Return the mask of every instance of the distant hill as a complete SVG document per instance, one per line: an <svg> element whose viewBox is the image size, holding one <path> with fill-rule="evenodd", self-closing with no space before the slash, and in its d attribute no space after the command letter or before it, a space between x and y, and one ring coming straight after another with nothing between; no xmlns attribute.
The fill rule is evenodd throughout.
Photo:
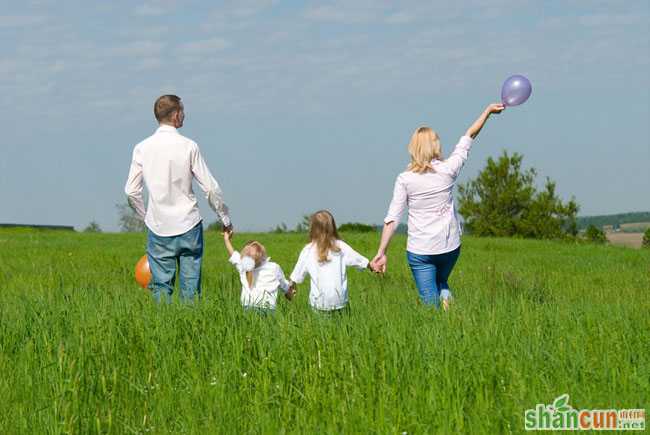
<svg viewBox="0 0 650 435"><path fill-rule="evenodd" d="M606 225L619 226L623 224L646 222L650 222L650 212L631 212L629 213L624 213L608 215L588 216L577 217L577 224L578 230L585 230L590 224L600 228Z"/></svg>

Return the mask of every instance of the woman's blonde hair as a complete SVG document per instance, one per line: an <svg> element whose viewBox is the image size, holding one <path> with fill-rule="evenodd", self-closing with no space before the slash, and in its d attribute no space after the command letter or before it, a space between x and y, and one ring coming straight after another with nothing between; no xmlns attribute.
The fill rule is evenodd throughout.
<svg viewBox="0 0 650 435"><path fill-rule="evenodd" d="M267 258L267 253L265 247L260 243L254 240L252 240L247 242L240 252L241 257L245 257L247 256L253 259L255 263L255 268L259 267ZM246 271L246 277L250 288L253 288L254 276L253 271Z"/></svg>
<svg viewBox="0 0 650 435"><path fill-rule="evenodd" d="M310 218L310 240L317 245L318 261L323 263L328 261L328 255L330 251L336 252L340 252L340 249L336 243L339 238L336 225L334 218L330 212L326 210L321 210L313 214Z"/></svg>
<svg viewBox="0 0 650 435"><path fill-rule="evenodd" d="M412 135L408 148L411 157L411 161L406 170L418 173L428 172L434 170L431 163L433 159L441 159L441 144L437 133L429 127L424 126L418 128Z"/></svg>

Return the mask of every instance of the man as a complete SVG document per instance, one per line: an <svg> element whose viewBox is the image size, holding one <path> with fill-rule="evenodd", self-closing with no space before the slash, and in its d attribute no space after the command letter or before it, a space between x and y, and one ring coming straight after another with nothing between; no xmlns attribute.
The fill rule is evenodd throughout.
<svg viewBox="0 0 650 435"><path fill-rule="evenodd" d="M154 114L160 125L154 134L136 145L125 189L129 204L144 221L148 229L147 252L152 278L149 286L156 301L160 302L162 293L167 303L171 301L178 263L181 301L190 302L201 295L201 268L203 248L203 234L202 221L192 186L193 178L204 192L211 207L221 219L224 231L233 231L227 207L224 203L221 190L202 157L197 144L179 133L177 129L184 125L184 107L179 97L174 95L163 95L157 99L154 105ZM142 191L145 184L149 194L148 206L145 210Z"/></svg>

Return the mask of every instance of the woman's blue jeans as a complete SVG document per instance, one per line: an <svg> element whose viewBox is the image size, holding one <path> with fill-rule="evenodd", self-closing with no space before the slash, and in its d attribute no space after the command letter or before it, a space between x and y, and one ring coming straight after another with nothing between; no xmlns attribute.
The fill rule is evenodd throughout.
<svg viewBox="0 0 650 435"><path fill-rule="evenodd" d="M421 255L412 253L407 251L407 260L413 275L422 302L427 305L434 305L438 308L440 299L448 299L452 297L448 282L449 276L460 254L460 246L454 250L446 253L434 255Z"/></svg>
<svg viewBox="0 0 650 435"><path fill-rule="evenodd" d="M201 268L203 249L203 230L201 221L195 227L181 235L165 237L157 235L148 229L147 253L152 277L149 287L155 300L159 303L163 295L166 303L170 303L174 287L176 274L178 265L179 274L180 298L182 302L193 302L194 298L201 296Z"/></svg>

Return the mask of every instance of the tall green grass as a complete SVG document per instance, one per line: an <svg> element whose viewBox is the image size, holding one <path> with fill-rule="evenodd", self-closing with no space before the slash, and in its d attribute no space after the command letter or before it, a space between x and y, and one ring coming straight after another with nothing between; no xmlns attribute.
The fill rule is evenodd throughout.
<svg viewBox="0 0 650 435"><path fill-rule="evenodd" d="M307 306L308 285L302 285L294 302L279 301L277 314L265 317L243 311L239 305L240 281L228 262L218 234L207 232L202 301L192 306L156 306L134 282L131 269L144 251L144 235L1 231L0 242L0 433L351 433L522 433L524 410L568 392L573 408L647 408L650 395L650 253L642 250L526 240L464 238L461 257L450 279L456 300L451 313L437 312L417 304L417 292L405 261L403 237L393 242L388 273L383 277L356 271L350 272L350 313L338 316L318 316ZM302 235L236 235L236 244L254 237L264 243L273 259L289 274L305 241ZM377 234L343 235L354 248L370 257L376 248Z"/></svg>

